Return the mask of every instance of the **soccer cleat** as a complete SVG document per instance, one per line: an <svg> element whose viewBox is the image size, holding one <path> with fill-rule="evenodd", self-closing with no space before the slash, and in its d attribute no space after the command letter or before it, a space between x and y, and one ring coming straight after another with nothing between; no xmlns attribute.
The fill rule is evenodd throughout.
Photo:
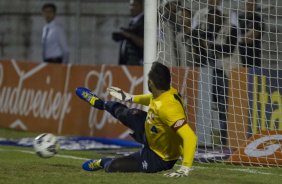
<svg viewBox="0 0 282 184"><path fill-rule="evenodd" d="M76 95L82 99L86 101L92 106L98 109L102 110L106 109L104 107L105 102L99 98L88 89L83 87L80 87L76 88Z"/></svg>
<svg viewBox="0 0 282 184"><path fill-rule="evenodd" d="M83 162L82 168L87 171L96 171L100 169L102 169L101 163L101 159L97 159L99 160L89 160L84 163Z"/></svg>

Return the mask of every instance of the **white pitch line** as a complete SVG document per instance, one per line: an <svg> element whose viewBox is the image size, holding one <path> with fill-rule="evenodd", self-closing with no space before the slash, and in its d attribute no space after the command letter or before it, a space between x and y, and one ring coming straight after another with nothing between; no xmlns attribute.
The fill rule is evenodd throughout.
<svg viewBox="0 0 282 184"><path fill-rule="evenodd" d="M89 158L85 158L73 156L67 155L57 155L54 157L67 158L79 160L85 160L83 161L89 160Z"/></svg>
<svg viewBox="0 0 282 184"><path fill-rule="evenodd" d="M233 171L237 171L252 174L258 174L269 175L273 175L282 177L282 175L278 174L276 174L265 172L258 171L254 169L248 169L232 168L228 168L224 167L226 168L217 168L220 169L228 170ZM59 155L55 155L55 157L65 158L69 159L82 160L89 160L89 158L78 157L74 156L67 155L63 155L57 154ZM35 152L26 150L4 150L0 148L0 151L15 151L25 153L31 154L35 154ZM193 168L198 169L210 169L209 167L199 166L193 166ZM176 164L175 165L180 167L182 165Z"/></svg>
<svg viewBox="0 0 282 184"><path fill-rule="evenodd" d="M55 155L55 157L66 158L68 158L78 160L90 160L87 158L79 157L67 155L63 155L57 154L59 155ZM6 150L9 151L15 151L25 153L31 154L35 154L35 152L26 150Z"/></svg>
<svg viewBox="0 0 282 184"><path fill-rule="evenodd" d="M282 177L282 175L278 174L275 174L267 172L258 171L254 169L247 169L233 168L229 168L223 167L225 168L219 168L217 169L221 169L233 171L237 171L251 174L258 174L269 175L273 175ZM198 166L194 166L191 168L200 169L211 169L208 167ZM176 164L175 165L180 167L182 165Z"/></svg>

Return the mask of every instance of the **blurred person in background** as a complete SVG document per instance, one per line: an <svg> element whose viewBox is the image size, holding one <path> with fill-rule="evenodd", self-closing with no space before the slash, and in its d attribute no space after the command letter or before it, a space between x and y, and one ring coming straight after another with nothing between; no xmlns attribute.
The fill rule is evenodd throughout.
<svg viewBox="0 0 282 184"><path fill-rule="evenodd" d="M237 52L236 47L238 43L237 37L239 34L237 30L238 26L238 18L237 14L232 11L226 10L222 8L222 0L208 0L208 6L202 9L198 10L195 14L193 18L192 25L193 45L196 53L200 58L200 63L202 66L218 64L220 63L225 66L221 67L228 72L228 68L237 67L238 59L235 52ZM224 46L222 51L220 46L215 46L214 41L218 41L222 40L224 35L219 34L224 31L228 34L226 35L233 39L226 38ZM216 62L216 59L222 61L231 59L232 62ZM221 26L225 24L232 28L227 30L226 28ZM228 53L232 52L235 54L229 55ZM206 47L209 46L209 48Z"/></svg>
<svg viewBox="0 0 282 184"><path fill-rule="evenodd" d="M158 32L158 47L159 45L160 49L162 52L158 53L158 58L167 64L171 66L179 66L179 61L178 57L177 44L176 36L177 32L177 20L178 16L177 15L178 9L180 6L179 2L176 0L165 0L162 2L162 6L160 6L159 11L161 20L160 21L161 23Z"/></svg>
<svg viewBox="0 0 282 184"><path fill-rule="evenodd" d="M240 50L241 58L243 66L250 67L255 67L253 66L260 67L261 65L261 41L264 29L264 23L262 18L261 15L256 12L256 0L247 0L246 5L245 12L243 12L239 15L239 19L241 34L240 45Z"/></svg>
<svg viewBox="0 0 282 184"><path fill-rule="evenodd" d="M121 65L143 65L143 58L144 36L144 17L143 8L144 4L143 0L130 0L130 5L129 5L131 17L132 17L127 28L122 28L117 32L113 32L112 36L113 40L120 43L119 59L118 63Z"/></svg>
<svg viewBox="0 0 282 184"><path fill-rule="evenodd" d="M188 66L190 67L194 66L194 57L193 53L191 29L192 21L192 11L188 9L183 7L179 10L178 15L179 18L177 19L178 25L178 32L176 36L176 40L178 60L178 66ZM195 64L196 67L198 65L196 64Z"/></svg>
<svg viewBox="0 0 282 184"><path fill-rule="evenodd" d="M221 0L208 0L208 7L202 9L196 12L193 18L193 44L195 45L195 49L200 57L200 64L213 68L213 83L212 87L214 108L219 114L220 136L222 145L227 145L227 116L228 94L228 77L232 68L237 68L241 65L238 43L238 16L234 12L227 10L223 10L221 4Z"/></svg>
<svg viewBox="0 0 282 184"><path fill-rule="evenodd" d="M42 54L43 60L44 62L53 63L68 63L69 57L69 50L66 39L66 36L63 29L59 23L57 22L56 17L57 8L54 4L50 3L47 3L42 6L42 10L43 16L46 20L46 24L43 28L42 37Z"/></svg>

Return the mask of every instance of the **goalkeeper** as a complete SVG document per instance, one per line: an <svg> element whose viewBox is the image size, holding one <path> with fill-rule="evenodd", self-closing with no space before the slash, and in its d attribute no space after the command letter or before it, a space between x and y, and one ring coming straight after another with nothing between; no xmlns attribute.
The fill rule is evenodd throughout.
<svg viewBox="0 0 282 184"><path fill-rule="evenodd" d="M148 112L137 109L130 109L124 105L118 102L108 101L106 102L100 99L88 89L84 88L77 88L76 93L79 97L91 104L95 108L107 111L129 128L133 130L132 137L138 142L144 145L141 150L128 156L117 158L104 158L96 160L89 160L82 165L83 169L90 171L95 171L103 168L107 172L139 172L152 173L171 169L174 165L180 156L182 156L182 164L179 170L169 173L164 174L169 177L175 177L188 176L192 166L196 147L196 136L192 129L188 125L181 97L177 90L170 86L171 78L169 69L164 65L158 62L154 62L148 75L148 87L151 94L135 95L131 95L115 87L108 88L109 93L116 98L123 101L141 104L149 107Z"/></svg>

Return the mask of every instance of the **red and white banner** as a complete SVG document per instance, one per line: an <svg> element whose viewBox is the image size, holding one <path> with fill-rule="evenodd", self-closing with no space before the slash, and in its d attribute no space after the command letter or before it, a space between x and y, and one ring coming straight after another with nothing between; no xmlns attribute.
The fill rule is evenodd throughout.
<svg viewBox="0 0 282 184"><path fill-rule="evenodd" d="M106 91L106 88L110 86L117 86L130 93L135 94L141 94L143 91L143 67L136 66L94 65L65 65L23 62L6 60L7 61L0 61L0 127L39 132L50 132L63 135L79 135L115 138L127 138L129 130L106 112L92 108L85 102L78 98L75 94L76 87L83 86L94 90L94 93L106 100L113 100ZM193 86L196 80L197 73L191 70L177 69L178 76L187 76L187 78L178 79L179 83L174 86L183 91L189 97L185 100L189 111L189 121L192 127L195 127L195 94L196 88L186 88L186 85ZM136 104L126 104L130 107L136 107Z"/></svg>
<svg viewBox="0 0 282 184"><path fill-rule="evenodd" d="M251 137L247 140L245 144L241 145L239 149L233 153L232 154L226 162L236 164L254 165L279 166L277 165L282 166L282 131L267 131L263 132L259 132L259 134L257 134Z"/></svg>

